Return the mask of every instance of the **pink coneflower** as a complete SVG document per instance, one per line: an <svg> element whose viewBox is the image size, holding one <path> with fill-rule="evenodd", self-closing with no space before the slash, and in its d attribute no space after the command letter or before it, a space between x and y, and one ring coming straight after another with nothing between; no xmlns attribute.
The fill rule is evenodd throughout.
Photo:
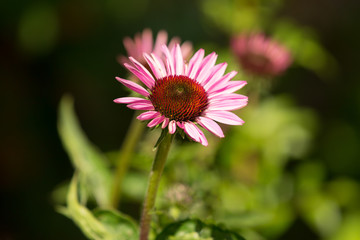
<svg viewBox="0 0 360 240"><path fill-rule="evenodd" d="M242 108L247 105L248 97L234 93L245 85L247 81L229 81L238 73L233 71L224 75L227 63L222 63L215 65L217 55L213 52L204 58L204 49L198 50L190 60L188 64L184 62L180 46L178 44L170 51L166 45L161 46L164 54L164 60L160 59L156 54L143 54L146 60L151 69L152 74L140 63L132 57L128 58L132 63L132 65L125 63L125 67L135 75L147 88L147 89L131 81L116 77L117 80L130 89L145 97L144 98L134 97L126 97L115 99L114 102L126 104L131 109L147 111L136 117L140 120L151 120L147 126L154 127L161 124L162 129L167 127L170 134L174 134L177 128L184 130L187 135L192 139L206 146L208 143L204 133L199 129L198 125L206 129L219 137L224 137L223 131L215 121L226 124L233 125L241 125L245 122L230 111Z"/></svg>
<svg viewBox="0 0 360 240"><path fill-rule="evenodd" d="M161 50L161 45L167 44L168 36L167 32L163 30L159 31L155 40L155 44L153 44L153 35L151 29L144 29L142 33L136 33L134 39L127 37L124 38L123 43L127 52L128 56L127 57L122 55L118 57L118 61L123 64L124 63L130 63L128 57L133 57L135 59L142 64L145 65L147 64L143 54L145 53L149 54L154 53L158 56L161 56L162 51ZM181 50L184 57L186 60L192 52L192 44L186 40L181 46ZM180 44L180 38L175 37L170 40L168 46L171 50L176 44Z"/></svg>
<svg viewBox="0 0 360 240"><path fill-rule="evenodd" d="M250 73L255 75L266 76L276 76L280 74L287 69L291 62L291 56L287 49L278 43L271 39L265 37L264 34L257 34L247 35L241 34L236 36L231 39L231 47L234 53L237 57L244 70Z"/></svg>

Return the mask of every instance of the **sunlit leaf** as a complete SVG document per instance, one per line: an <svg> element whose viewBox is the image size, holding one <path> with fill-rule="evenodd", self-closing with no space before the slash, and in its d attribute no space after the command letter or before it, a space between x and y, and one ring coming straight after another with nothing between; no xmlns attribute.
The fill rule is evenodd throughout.
<svg viewBox="0 0 360 240"><path fill-rule="evenodd" d="M85 205L79 203L79 190L78 186L82 184L78 180L78 176L76 173L71 181L67 199L67 208L63 207L58 208L59 212L72 219L89 239L102 240L134 240L138 238L138 234L137 227L133 220L126 216L114 210L110 210L98 209L93 212L88 209Z"/></svg>

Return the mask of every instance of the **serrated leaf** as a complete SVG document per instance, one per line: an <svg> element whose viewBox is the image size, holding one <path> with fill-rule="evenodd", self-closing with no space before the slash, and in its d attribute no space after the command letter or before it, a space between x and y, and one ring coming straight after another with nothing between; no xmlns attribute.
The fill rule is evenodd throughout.
<svg viewBox="0 0 360 240"><path fill-rule="evenodd" d="M73 99L68 96L64 96L60 102L58 126L58 130L63 144L70 157L72 163L77 170L86 180L88 190L93 194L99 206L105 207L110 205L110 199L109 199L111 188L111 174L109 169L107 166L107 162L105 157L94 145L90 143L86 136L83 132L81 128L74 112Z"/></svg>

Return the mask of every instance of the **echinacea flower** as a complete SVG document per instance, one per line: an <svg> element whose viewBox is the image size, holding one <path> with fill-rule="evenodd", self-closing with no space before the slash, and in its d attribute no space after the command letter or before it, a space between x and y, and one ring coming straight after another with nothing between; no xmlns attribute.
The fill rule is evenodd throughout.
<svg viewBox="0 0 360 240"><path fill-rule="evenodd" d="M271 77L279 75L287 69L291 62L291 56L288 50L283 46L271 39L264 36L264 34L259 33L249 35L241 34L232 38L231 41L231 47L233 52L239 61L244 70L252 74L262 76L269 76Z"/></svg>
<svg viewBox="0 0 360 240"><path fill-rule="evenodd" d="M209 144L203 132L198 126L202 127L220 138L224 137L223 131L216 122L232 125L241 125L245 122L230 111L242 108L247 105L248 98L246 96L234 93L245 85L247 81L229 81L238 73L234 71L224 74L228 63L222 63L215 65L217 57L216 53L214 52L204 57L204 50L200 49L193 56L188 63L185 63L183 57L180 46L178 44L170 51L166 45L161 46L164 54L164 61L155 54L150 54L145 53L144 56L152 72L151 73L138 61L131 57L129 59L132 64L124 63L125 67L135 75L147 87L145 88L132 81L116 77L118 81L130 89L143 96L145 98L133 97L125 97L114 99L115 103L127 104L127 108L138 110L146 110L137 117L140 120L152 120L146 125L151 128L161 124L162 129L167 128L170 134L174 134L177 128L181 129L192 139L206 146Z"/></svg>
<svg viewBox="0 0 360 240"><path fill-rule="evenodd" d="M125 37L123 41L124 46L127 52L128 57L121 55L118 58L118 60L121 64L126 63L130 63L128 56L129 57L133 57L135 59L143 65L147 65L146 61L143 54L146 53L150 54L153 53L161 57L162 50L161 52L161 46L167 43L168 39L168 35L166 31L162 30L158 32L154 45L153 43L153 35L151 30L147 28L148 29L144 29L142 33L136 33L134 39L132 39L129 37ZM181 46L181 50L184 57L186 60L192 52L192 44L186 40ZM172 49L176 44L180 44L180 38L174 36L170 41L168 45L169 49Z"/></svg>

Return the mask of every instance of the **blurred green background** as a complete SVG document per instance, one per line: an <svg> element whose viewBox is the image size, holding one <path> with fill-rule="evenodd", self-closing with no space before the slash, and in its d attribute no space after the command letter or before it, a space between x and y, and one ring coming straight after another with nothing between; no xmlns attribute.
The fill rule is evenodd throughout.
<svg viewBox="0 0 360 240"><path fill-rule="evenodd" d="M57 185L71 178L74 170L60 142L56 128L58 103L63 93L69 93L74 97L77 113L84 129L92 142L105 152L118 149L127 130L132 114L127 108L115 104L111 101L128 93L116 80L115 76L126 76L126 71L116 61L117 54L126 54L122 42L124 36L131 36L147 27L156 32L162 29L168 31L170 37L178 36L193 43L196 49L202 47L209 53L215 50L220 54L229 55L228 43L231 35L242 30L261 29L285 42L291 49L296 58L291 68L274 82L271 94L278 97L270 100L257 112L244 115L246 124L229 133L222 143L223 147L216 154L224 160L210 166L221 169L233 169L237 173L249 173L248 169L237 165L232 168L232 154L247 154L249 149L259 152L254 146L267 146L264 152L264 159L280 159L282 176L300 179L295 186L291 218L282 217L289 224L276 234L267 233L274 239L340 239L355 240L353 230L360 222L359 190L360 170L360 79L359 67L360 45L360 32L358 28L360 21L360 3L356 0L283 1L279 0L178 1L150 0L118 1L114 0L78 0L48 1L2 0L0 4L0 109L1 113L0 190L0 239L86 239L71 221L54 211L51 193ZM283 123L294 122L300 128L278 131L276 126L271 131L262 124L273 121ZM224 187L224 195L240 191L238 196L248 193L244 189L235 187L233 192ZM329 226L338 229L334 236L326 237ZM243 174L240 181L251 182L254 176ZM138 216L138 204L128 210L134 216ZM235 79L249 80L249 89L253 82L240 73ZM282 154L272 151L277 143L280 149L286 148ZM265 180L276 174L266 170L256 172L269 174ZM255 130L260 131L259 138L252 138ZM307 144L305 154L299 144ZM229 71L237 63L229 62ZM225 216L214 211L215 215L220 218ZM239 152L231 151L241 145ZM324 210L318 214L311 209ZM286 149L300 151L288 153ZM322 222L330 217L334 221ZM269 136L277 141L268 141ZM291 144L287 139L295 139Z"/></svg>

